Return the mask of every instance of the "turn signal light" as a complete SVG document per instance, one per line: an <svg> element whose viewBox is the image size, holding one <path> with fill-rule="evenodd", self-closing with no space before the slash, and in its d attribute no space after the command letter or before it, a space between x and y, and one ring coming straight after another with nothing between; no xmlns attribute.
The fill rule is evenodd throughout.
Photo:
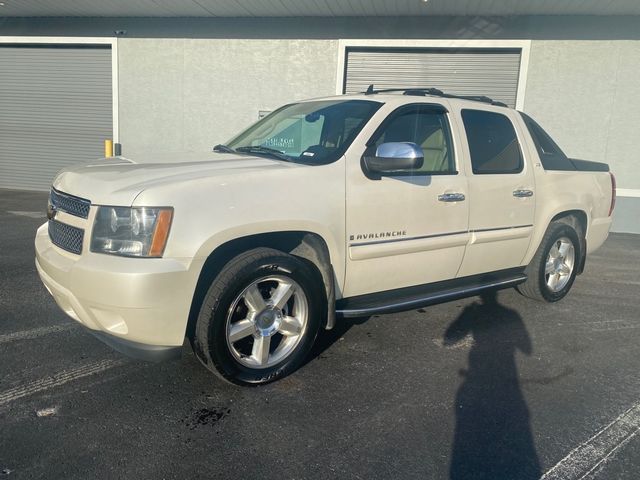
<svg viewBox="0 0 640 480"><path fill-rule="evenodd" d="M162 209L158 214L158 218L156 222L156 227L153 236L153 238L149 253L149 256L154 257L158 257L162 256L165 247L171 224L173 212L173 209Z"/></svg>

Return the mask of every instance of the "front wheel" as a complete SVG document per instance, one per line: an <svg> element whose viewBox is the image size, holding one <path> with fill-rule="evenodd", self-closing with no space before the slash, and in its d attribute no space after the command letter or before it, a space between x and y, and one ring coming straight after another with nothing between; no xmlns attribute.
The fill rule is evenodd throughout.
<svg viewBox="0 0 640 480"><path fill-rule="evenodd" d="M198 357L208 368L227 380L239 384L263 384L286 376L299 366L311 349L320 327L324 298L321 278L314 268L302 260L276 250L261 248L243 253L229 262L213 282L205 298L197 321L194 348Z"/></svg>
<svg viewBox="0 0 640 480"><path fill-rule="evenodd" d="M521 294L540 301L555 302L565 297L571 288L575 279L580 255L580 241L577 233L571 225L563 222L553 222L549 227L534 257L526 270L528 277L527 281L516 288Z"/></svg>

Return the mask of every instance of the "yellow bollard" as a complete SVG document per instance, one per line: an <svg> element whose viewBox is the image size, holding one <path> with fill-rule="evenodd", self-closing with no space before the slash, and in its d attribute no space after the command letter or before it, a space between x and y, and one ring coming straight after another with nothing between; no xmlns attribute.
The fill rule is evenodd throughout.
<svg viewBox="0 0 640 480"><path fill-rule="evenodd" d="M104 149L105 157L112 157L113 155L113 141L110 139L106 139L104 142Z"/></svg>

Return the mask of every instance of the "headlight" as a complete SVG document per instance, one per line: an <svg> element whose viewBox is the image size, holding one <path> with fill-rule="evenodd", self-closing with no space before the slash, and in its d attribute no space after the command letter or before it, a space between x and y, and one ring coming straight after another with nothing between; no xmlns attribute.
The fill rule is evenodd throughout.
<svg viewBox="0 0 640 480"><path fill-rule="evenodd" d="M165 247L171 224L173 212L173 208L125 207L112 207L100 206L97 212L93 228L90 248L91 252L140 257L161 257Z"/></svg>

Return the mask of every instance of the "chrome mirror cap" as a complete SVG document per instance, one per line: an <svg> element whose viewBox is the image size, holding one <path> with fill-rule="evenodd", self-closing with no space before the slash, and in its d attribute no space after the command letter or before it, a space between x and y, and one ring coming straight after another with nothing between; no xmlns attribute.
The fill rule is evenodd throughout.
<svg viewBox="0 0 640 480"><path fill-rule="evenodd" d="M367 171L371 174L378 175L405 174L422 167L424 162L423 152L420 146L414 143L408 142L390 142L379 145L376 150L374 157L368 157L365 155L364 160Z"/></svg>
<svg viewBox="0 0 640 480"><path fill-rule="evenodd" d="M375 156L379 158L392 159L414 159L423 158L423 151L417 144L410 142L389 142L381 144L377 147Z"/></svg>

